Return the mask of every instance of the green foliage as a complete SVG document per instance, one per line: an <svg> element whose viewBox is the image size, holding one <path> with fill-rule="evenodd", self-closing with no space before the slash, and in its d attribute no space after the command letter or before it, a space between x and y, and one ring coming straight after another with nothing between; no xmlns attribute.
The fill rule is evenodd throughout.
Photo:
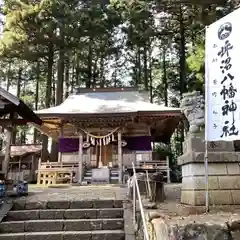
<svg viewBox="0 0 240 240"><path fill-rule="evenodd" d="M204 57L205 59L205 49L204 42L202 39L202 41L198 43L193 47L192 47L190 51L189 56L187 59L187 63L190 71L195 77L198 82L199 80L199 84L202 85L203 85L204 81L205 65Z"/></svg>

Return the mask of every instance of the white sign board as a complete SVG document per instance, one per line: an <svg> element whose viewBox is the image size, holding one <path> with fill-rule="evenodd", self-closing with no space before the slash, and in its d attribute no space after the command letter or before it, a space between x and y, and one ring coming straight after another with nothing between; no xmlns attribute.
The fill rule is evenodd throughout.
<svg viewBox="0 0 240 240"><path fill-rule="evenodd" d="M205 92L206 96L205 133L205 141L231 141L240 139L240 27L240 9L237 10L228 15L209 26L206 30L205 57Z"/></svg>

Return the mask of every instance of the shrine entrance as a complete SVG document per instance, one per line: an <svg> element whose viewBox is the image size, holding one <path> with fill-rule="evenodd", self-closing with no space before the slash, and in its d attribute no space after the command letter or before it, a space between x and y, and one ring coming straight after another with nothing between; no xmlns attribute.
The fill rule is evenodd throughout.
<svg viewBox="0 0 240 240"><path fill-rule="evenodd" d="M113 153L112 146L113 148L112 144L110 144L101 146L102 148L102 155L101 157L102 161L102 165L104 166L108 166L110 167L109 163L112 162Z"/></svg>

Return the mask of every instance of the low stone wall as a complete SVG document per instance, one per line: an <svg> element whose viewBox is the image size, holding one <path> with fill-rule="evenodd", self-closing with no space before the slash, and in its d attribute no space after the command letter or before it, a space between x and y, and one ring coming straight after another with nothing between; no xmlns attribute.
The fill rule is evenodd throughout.
<svg viewBox="0 0 240 240"><path fill-rule="evenodd" d="M150 240L177 240L181 239L186 240L240 240L240 215L236 214L226 214L198 215L194 215L186 217L171 217L160 215L156 212L147 212L146 217L149 232ZM141 231L141 226L139 229L138 236L142 236Z"/></svg>
<svg viewBox="0 0 240 240"><path fill-rule="evenodd" d="M226 163L214 163L210 162L208 166L208 170L209 178L208 177L209 185L209 200L211 205L236 204L240 204L240 170L239 163L232 163L234 162ZM205 173L204 164L200 163L192 163L187 165L182 166L182 177L183 175L182 183L181 202L186 204L197 205L205 205Z"/></svg>
<svg viewBox="0 0 240 240"><path fill-rule="evenodd" d="M240 152L234 152L234 146L233 142L215 142L208 145L208 159L209 193L209 199L210 205L240 205ZM205 147L204 142L204 137L201 135L197 136L193 135L189 135L185 140L184 148L185 152L178 160L178 164L182 166L182 180L181 203L196 206L205 205L205 181L204 150Z"/></svg>

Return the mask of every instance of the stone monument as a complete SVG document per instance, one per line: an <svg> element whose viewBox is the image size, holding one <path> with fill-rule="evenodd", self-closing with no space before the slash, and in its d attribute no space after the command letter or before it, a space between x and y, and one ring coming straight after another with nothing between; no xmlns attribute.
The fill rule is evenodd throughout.
<svg viewBox="0 0 240 240"><path fill-rule="evenodd" d="M204 165L205 153L204 128L204 98L199 94L201 93L196 91L184 95L180 106L189 123L189 130L185 139L183 150L183 155L178 158L178 164L182 166L182 180L181 203L198 206L205 205L205 169ZM208 142L208 159L209 193L209 205L221 205L240 204L240 153L235 151L233 142L217 141L219 142Z"/></svg>

